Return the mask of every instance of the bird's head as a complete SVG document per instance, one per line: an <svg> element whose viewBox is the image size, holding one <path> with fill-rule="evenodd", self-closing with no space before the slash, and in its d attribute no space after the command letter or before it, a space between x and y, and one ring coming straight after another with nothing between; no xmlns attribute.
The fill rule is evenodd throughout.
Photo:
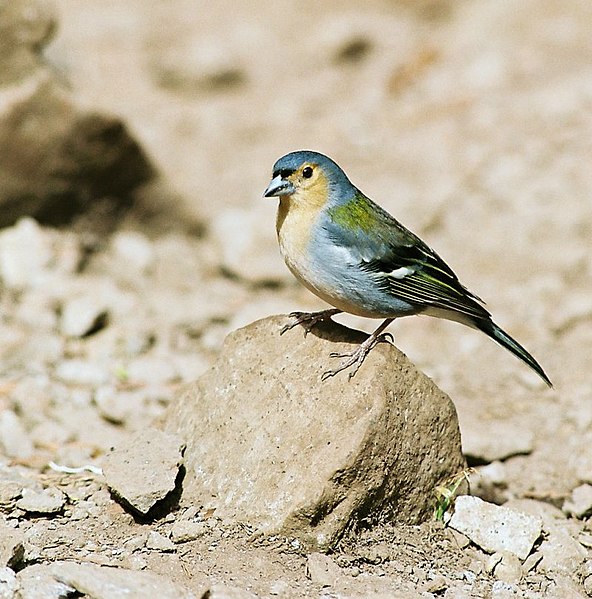
<svg viewBox="0 0 592 599"><path fill-rule="evenodd" d="M353 187L345 174L335 162L323 154L311 151L298 151L287 154L274 163L272 179L264 193L264 197L287 197L311 205L321 207L346 196Z"/></svg>

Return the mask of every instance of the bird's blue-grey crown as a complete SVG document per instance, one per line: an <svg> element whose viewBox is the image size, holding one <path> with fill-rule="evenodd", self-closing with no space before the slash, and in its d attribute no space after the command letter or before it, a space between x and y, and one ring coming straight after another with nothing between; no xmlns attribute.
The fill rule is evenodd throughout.
<svg viewBox="0 0 592 599"><path fill-rule="evenodd" d="M303 164L308 163L312 165L316 165L323 169L331 191L339 192L329 194L332 198L344 200L350 198L355 189L345 173L332 159L321 153L308 150L302 150L289 153L277 160L273 167L273 177L281 176L283 178L288 176L300 168Z"/></svg>

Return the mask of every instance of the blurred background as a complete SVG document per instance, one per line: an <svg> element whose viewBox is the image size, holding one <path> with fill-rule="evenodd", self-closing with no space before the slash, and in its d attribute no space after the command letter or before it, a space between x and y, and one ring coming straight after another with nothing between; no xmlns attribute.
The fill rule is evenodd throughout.
<svg viewBox="0 0 592 599"><path fill-rule="evenodd" d="M506 430L511 454L528 454L507 464L513 493L528 490L544 497L575 485L574 455L591 434L592 210L592 5L588 0L500 2L496 0L383 0L331 2L169 0L158 4L139 0L13 0L0 8L0 225L0 275L2 282L4 380L10 381L10 408L31 445L17 450L29 455L42 448L79 464L128 428L135 428L161 412L178 383L194 380L213 360L227 331L273 313L322 308L323 304L296 284L280 259L275 237L275 200L261 198L275 160L289 151L307 148L327 153L343 167L354 183L437 250L470 289L485 299L497 322L515 336L538 358L557 388L547 393L533 374L483 336L454 324L420 318L404 319L392 326L398 346L452 396L457 406L466 443L477 442L497 422L496 439ZM75 446L48 449L54 439L78 437L77 426L59 411L73 400L79 416L98 432ZM38 388L51 390L33 417L26 399ZM346 318L347 322L369 330L376 323Z"/></svg>

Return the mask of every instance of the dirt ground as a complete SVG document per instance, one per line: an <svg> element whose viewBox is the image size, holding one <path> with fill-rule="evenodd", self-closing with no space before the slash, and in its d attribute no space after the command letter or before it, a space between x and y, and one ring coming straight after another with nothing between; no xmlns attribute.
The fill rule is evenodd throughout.
<svg viewBox="0 0 592 599"><path fill-rule="evenodd" d="M76 102L88 109L121 117L157 169L164 187L166 228L132 221L111 237L94 236L78 228L55 230L26 220L15 226L23 243L34 242L50 256L19 289L1 288L0 510L9 526L24 532L27 565L67 560L158 572L200 594L216 582L264 597L572 597L592 595L591 508L575 514L566 507L578 487L592 483L592 81L591 6L588 1L500 3L495 0L451 1L241 2L56 0L59 29L44 54ZM322 308L323 304L295 283L280 259L274 231L275 200L261 198L275 160L290 150L315 149L333 157L361 189L434 247L472 291L484 298L496 321L534 353L555 385L550 391L527 368L482 335L454 324L421 317L400 320L391 327L398 347L452 397L458 412L465 454L484 476L474 478L473 492L499 504L527 497L565 511L557 520L566 540L546 571L536 566L504 581L488 567L488 555L435 521L411 528L384 525L345 539L330 557L334 573L328 584L305 553L288 538L253 539L248 528L219 520L199 507L190 516L176 512L148 523L133 518L110 495L99 474L55 472L47 464L75 467L98 464L107 451L162 415L174 393L210 367L227 332L268 314ZM19 506L15 488L60 489L59 508L42 515ZM173 525L184 516L204 523L202 534L189 542L170 543ZM94 325L80 335L80 314L89 309ZM376 324L347 316L342 321L368 331ZM158 185L145 191L154 205L161 201Z"/></svg>

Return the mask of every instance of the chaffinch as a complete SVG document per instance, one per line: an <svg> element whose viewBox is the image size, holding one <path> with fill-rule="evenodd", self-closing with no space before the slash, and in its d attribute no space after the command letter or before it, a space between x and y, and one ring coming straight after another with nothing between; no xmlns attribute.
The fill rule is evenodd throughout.
<svg viewBox="0 0 592 599"><path fill-rule="evenodd" d="M344 359L338 367L323 374L323 380L351 367L349 378L353 377L372 348L381 341L392 340L392 336L383 332L396 317L423 314L453 320L480 330L514 354L529 366L551 387L551 382L541 367L529 352L493 322L481 299L466 289L452 270L432 249L353 185L340 167L327 156L311 151L297 151L283 156L274 165L272 178L263 196L279 198L276 226L280 249L287 266L300 282L334 308L313 313L295 312L291 314L293 321L282 329L282 333L298 325L304 325L306 333L317 323L343 312L365 317L385 319L375 331L350 354L330 354Z"/></svg>

